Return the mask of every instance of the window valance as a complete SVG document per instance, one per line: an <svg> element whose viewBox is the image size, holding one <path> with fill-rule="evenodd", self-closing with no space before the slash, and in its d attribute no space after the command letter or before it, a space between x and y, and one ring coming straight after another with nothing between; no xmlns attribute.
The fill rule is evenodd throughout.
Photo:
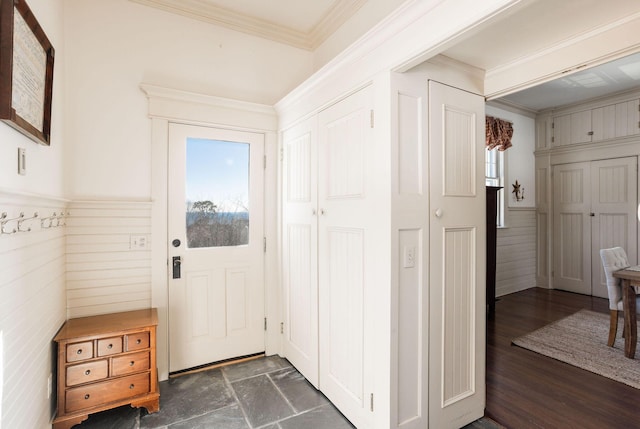
<svg viewBox="0 0 640 429"><path fill-rule="evenodd" d="M486 115L486 148L489 150L496 148L500 151L503 151L512 146L511 140L514 132L512 123L508 121Z"/></svg>

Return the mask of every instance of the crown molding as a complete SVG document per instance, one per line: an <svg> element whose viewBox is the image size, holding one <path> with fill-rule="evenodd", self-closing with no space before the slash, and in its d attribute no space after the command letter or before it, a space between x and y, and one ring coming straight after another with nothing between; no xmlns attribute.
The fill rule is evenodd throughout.
<svg viewBox="0 0 640 429"><path fill-rule="evenodd" d="M187 17L222 26L237 31L271 40L298 48L313 51L319 46L365 4L368 0L336 0L325 14L311 31L307 33L263 19L243 14L211 4L203 0L130 0L130 1Z"/></svg>

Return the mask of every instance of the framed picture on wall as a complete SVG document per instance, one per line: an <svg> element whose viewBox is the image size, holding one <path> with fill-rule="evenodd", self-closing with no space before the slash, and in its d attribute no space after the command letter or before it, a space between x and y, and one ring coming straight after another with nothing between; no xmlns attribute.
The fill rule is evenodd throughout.
<svg viewBox="0 0 640 429"><path fill-rule="evenodd" d="M18 130L36 142L46 145L50 144L52 95L54 60L54 49L40 25L24 0L0 0L0 119Z"/></svg>

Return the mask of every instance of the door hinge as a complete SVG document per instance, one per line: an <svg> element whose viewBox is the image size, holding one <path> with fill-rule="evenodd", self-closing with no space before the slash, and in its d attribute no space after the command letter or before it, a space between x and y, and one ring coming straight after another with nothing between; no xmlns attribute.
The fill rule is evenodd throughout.
<svg viewBox="0 0 640 429"><path fill-rule="evenodd" d="M284 148L280 148L280 160L282 163L284 156Z"/></svg>
<svg viewBox="0 0 640 429"><path fill-rule="evenodd" d="M264 331L267 331L267 319L265 316L264 321Z"/></svg>
<svg viewBox="0 0 640 429"><path fill-rule="evenodd" d="M374 128L374 110L370 110L370 128Z"/></svg>
<svg viewBox="0 0 640 429"><path fill-rule="evenodd" d="M266 169L267 167L267 157L265 154L263 157L263 169Z"/></svg>
<svg viewBox="0 0 640 429"><path fill-rule="evenodd" d="M374 395L372 392L370 395L370 411L373 412L374 410Z"/></svg>
<svg viewBox="0 0 640 429"><path fill-rule="evenodd" d="M284 322L281 322L280 325L280 333L283 334L284 334Z"/></svg>
<svg viewBox="0 0 640 429"><path fill-rule="evenodd" d="M552 143L555 142L555 137L551 137L551 141Z"/></svg>
<svg viewBox="0 0 640 429"><path fill-rule="evenodd" d="M551 128L554 129L555 125L555 124L553 121L551 124Z"/></svg>
<svg viewBox="0 0 640 429"><path fill-rule="evenodd" d="M263 252L266 253L267 249L267 241L266 237L263 237Z"/></svg>

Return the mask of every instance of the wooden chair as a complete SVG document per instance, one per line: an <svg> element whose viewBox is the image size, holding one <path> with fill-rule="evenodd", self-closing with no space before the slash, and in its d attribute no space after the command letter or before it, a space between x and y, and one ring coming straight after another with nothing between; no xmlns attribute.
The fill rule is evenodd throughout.
<svg viewBox="0 0 640 429"><path fill-rule="evenodd" d="M621 246L607 249L601 249L600 253L605 273L608 293L610 314L610 326L607 346L613 347L617 331L618 319L618 314L623 308L623 304L621 287L619 279L613 277L613 272L626 268L630 266L625 250ZM640 299L637 298L637 307L640 311Z"/></svg>

